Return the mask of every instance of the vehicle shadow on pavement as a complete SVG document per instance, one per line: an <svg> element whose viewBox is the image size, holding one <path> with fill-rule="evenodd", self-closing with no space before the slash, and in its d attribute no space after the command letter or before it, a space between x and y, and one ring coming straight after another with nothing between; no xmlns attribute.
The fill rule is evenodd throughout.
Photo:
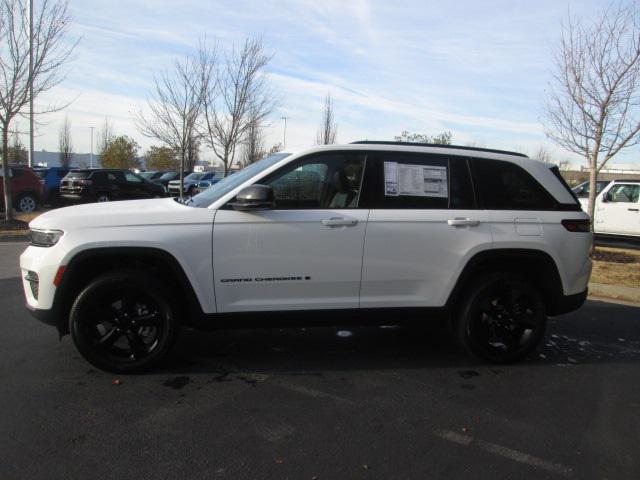
<svg viewBox="0 0 640 480"><path fill-rule="evenodd" d="M169 360L162 368L175 372L216 372L230 368L262 373L316 374L329 370L364 370L405 369L446 366L450 367L491 366L468 356L453 343L445 328L434 325L427 328L400 326L370 327L275 328L202 332L185 329ZM640 307L602 302L589 301L582 309L564 316L550 319L546 335L541 345L523 364L560 367L582 364L640 362Z"/></svg>

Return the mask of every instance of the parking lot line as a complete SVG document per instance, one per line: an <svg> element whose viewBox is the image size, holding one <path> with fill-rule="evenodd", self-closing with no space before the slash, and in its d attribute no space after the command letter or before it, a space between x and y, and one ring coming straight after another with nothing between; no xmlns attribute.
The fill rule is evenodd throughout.
<svg viewBox="0 0 640 480"><path fill-rule="evenodd" d="M571 477L573 473L572 468L556 463L551 462L517 450L507 447L475 438L471 436L462 434L448 430L436 430L431 433L440 438L464 446L474 446L493 454L521 463L556 474L566 477Z"/></svg>

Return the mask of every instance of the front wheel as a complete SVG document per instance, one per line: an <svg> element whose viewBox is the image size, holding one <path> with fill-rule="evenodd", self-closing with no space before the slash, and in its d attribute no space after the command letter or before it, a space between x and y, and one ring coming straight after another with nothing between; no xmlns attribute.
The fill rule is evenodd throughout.
<svg viewBox="0 0 640 480"><path fill-rule="evenodd" d="M512 363L524 358L534 350L543 338L546 325L546 314L543 298L532 284L521 277L507 273L498 273L480 277L465 293L463 303L457 314L455 332L458 341L467 351L484 360L495 363Z"/></svg>
<svg viewBox="0 0 640 480"><path fill-rule="evenodd" d="M150 275L134 270L122 270L105 274L92 281L79 295L72 306L70 314L70 331L76 347L86 360L98 368L118 373L131 373L145 370L153 366L165 356L174 342L177 332L176 310L172 295L163 285Z"/></svg>
<svg viewBox="0 0 640 480"><path fill-rule="evenodd" d="M101 203L108 202L110 201L110 197L108 194L104 193L99 193L96 198L96 202Z"/></svg>

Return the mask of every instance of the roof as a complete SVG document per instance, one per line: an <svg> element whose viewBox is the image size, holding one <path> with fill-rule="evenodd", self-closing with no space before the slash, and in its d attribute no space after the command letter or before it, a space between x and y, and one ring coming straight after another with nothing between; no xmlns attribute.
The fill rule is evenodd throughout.
<svg viewBox="0 0 640 480"><path fill-rule="evenodd" d="M528 155L518 152L504 150L476 147L455 145L412 142L384 141L373 141L366 140L351 142L353 144L380 145L388 145L407 146L414 147L418 146L422 147L445 148L449 149L464 150L480 152L494 153L512 155L528 158Z"/></svg>

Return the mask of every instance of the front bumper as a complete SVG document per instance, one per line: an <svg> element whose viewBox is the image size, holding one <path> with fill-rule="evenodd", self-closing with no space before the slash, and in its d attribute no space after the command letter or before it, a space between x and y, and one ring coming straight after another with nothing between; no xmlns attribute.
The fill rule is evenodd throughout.
<svg viewBox="0 0 640 480"><path fill-rule="evenodd" d="M53 309L40 309L33 307L26 302L26 307L30 314L37 319L42 322L48 325L53 326L59 327L57 314L56 316Z"/></svg>
<svg viewBox="0 0 640 480"><path fill-rule="evenodd" d="M556 298L548 307L548 314L552 316L560 315L574 311L581 307L584 303L588 295L588 288L578 294L568 295L564 295Z"/></svg>

